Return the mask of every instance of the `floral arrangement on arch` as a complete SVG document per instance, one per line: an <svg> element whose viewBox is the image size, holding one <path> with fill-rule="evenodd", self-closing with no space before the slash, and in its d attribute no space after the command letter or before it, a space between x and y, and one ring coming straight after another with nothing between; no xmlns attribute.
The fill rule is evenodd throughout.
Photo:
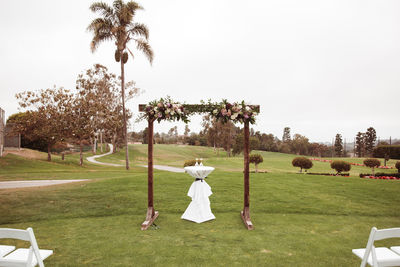
<svg viewBox="0 0 400 267"><path fill-rule="evenodd" d="M159 122L163 120L175 121L175 120L179 121L180 120L184 121L185 123L189 122L188 116L189 112L185 110L184 106L178 102L174 102L169 96L166 99L162 98L159 100L155 100L146 105L145 109L145 113L144 117L151 120L156 120Z"/></svg>
<svg viewBox="0 0 400 267"><path fill-rule="evenodd" d="M239 102L229 103L225 98L221 103L215 104L218 107L213 110L210 115L220 121L225 122L231 121L235 123L240 122L240 123L247 122L254 124L255 122L255 117L259 113L250 105L246 105L243 100L240 104Z"/></svg>

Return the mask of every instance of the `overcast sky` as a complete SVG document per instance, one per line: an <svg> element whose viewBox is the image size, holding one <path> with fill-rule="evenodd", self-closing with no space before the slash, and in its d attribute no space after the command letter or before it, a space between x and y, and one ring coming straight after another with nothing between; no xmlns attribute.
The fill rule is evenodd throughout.
<svg viewBox="0 0 400 267"><path fill-rule="evenodd" d="M200 103L200 99L218 101L226 98L231 102L244 100L250 104L258 104L262 107L254 129L282 137L283 127L290 126L292 134L299 133L306 136L312 141L330 141L338 133L351 142L357 133L373 126L380 138L400 137L400 1L341 0L329 1L267 1L205 0L201 1L181 0L144 0L138 2L146 9L138 13L136 21L146 23L150 30L150 42L156 55L152 67L139 52L126 65L126 78L135 81L145 92L127 106L137 114L137 105L168 95L179 102ZM103 43L93 55L90 50L91 33L86 32L86 27L95 16L89 9L91 1L24 0L20 1L1 1L0 16L0 31L2 35L0 43L0 88L1 92L0 105L8 116L18 111L18 105L14 95L18 92L59 86L74 88L77 75L97 62L106 66L114 73L119 74L120 66L114 60L114 43ZM200 117L194 117L188 127L197 133L201 128ZM155 126L155 131L168 131L174 124L164 122ZM147 124L139 123L130 128L136 131L142 130ZM178 123L179 130L183 133L184 124Z"/></svg>

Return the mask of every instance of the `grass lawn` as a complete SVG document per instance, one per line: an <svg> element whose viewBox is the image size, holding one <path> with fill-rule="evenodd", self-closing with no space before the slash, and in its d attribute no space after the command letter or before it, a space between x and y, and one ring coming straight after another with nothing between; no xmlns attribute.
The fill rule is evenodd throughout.
<svg viewBox="0 0 400 267"><path fill-rule="evenodd" d="M243 161L241 157L227 158L223 151L217 156L211 148L168 145L155 145L155 163L180 167L186 159L203 157L207 165L215 166L216 170L207 178L214 194L210 198L212 210L217 220L198 224L179 219L191 200L185 195L193 180L186 174L166 172L155 170L155 208L161 213L156 222L158 228L153 227L146 231L141 231L140 226L145 218L147 199L147 170L139 165L146 164L147 147L143 145L130 146L134 166L129 172L122 168L97 166L86 162L84 168L77 165L79 155L68 155L63 163L56 155L51 163L40 159L27 159L10 154L0 160L0 181L38 179L91 179L87 182L48 187L0 190L0 227L33 228L40 247L54 250L54 254L45 261L46 266L153 266L227 266L232 265L271 266L358 266L360 262L357 257L352 255L351 249L365 247L372 225L379 228L400 227L400 181L360 179L356 175L361 172L369 172L369 168L352 166L352 177L333 177L296 174L298 170L290 165L293 155L261 151L265 161L259 167L269 173L250 174L250 194L251 216L256 230L246 231L239 214L243 204ZM314 162L313 172L332 172L328 163ZM122 151L101 160L105 162L122 163L124 156ZM400 239L377 243L379 245L400 245ZM2 243L13 244L11 240L2 240Z"/></svg>

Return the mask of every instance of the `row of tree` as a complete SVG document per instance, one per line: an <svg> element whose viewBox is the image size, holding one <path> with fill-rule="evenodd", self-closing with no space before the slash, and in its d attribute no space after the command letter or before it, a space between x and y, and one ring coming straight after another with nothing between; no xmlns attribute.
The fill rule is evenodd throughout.
<svg viewBox="0 0 400 267"><path fill-rule="evenodd" d="M202 130L198 133L191 133L187 124L185 127L184 135L178 135L177 127L173 127L166 133L155 133L154 138L154 142L158 144L177 144L175 143L213 147L217 155L221 149L225 150L229 156L239 154L243 151L243 129L230 122L224 123L211 118L208 116L204 116L202 122ZM250 130L250 150L258 150L316 156L320 157L325 156L331 156L333 147L314 142L312 144L307 137L299 134L295 134L291 136L289 127L285 127L282 140L270 133L262 133L253 129ZM146 143L148 139L147 132L147 128L142 131L130 133L130 137L135 141Z"/></svg>
<svg viewBox="0 0 400 267"><path fill-rule="evenodd" d="M12 123L14 131L20 133L24 139L32 143L39 143L45 146L48 153L48 160L51 161L51 151L59 143L77 143L80 147L80 165L84 164L82 155L83 145L89 141L95 149L98 139L113 143L115 148L123 143L124 137L124 130L123 109L121 103L120 87L121 79L112 73L108 72L107 68L99 64L95 64L92 68L77 77L75 90L69 90L62 88L47 89L36 91L26 91L15 95L19 101L19 106L27 111L15 114L9 117L7 123ZM125 83L126 101L138 94L140 90L136 88L134 82ZM132 117L131 113L127 108L126 117Z"/></svg>

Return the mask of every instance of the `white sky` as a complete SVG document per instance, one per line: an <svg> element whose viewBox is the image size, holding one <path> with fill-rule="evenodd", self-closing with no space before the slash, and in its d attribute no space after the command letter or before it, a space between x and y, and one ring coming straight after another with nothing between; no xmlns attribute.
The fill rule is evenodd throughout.
<svg viewBox="0 0 400 267"><path fill-rule="evenodd" d="M201 99L240 101L261 105L261 111L254 129L282 137L283 127L290 126L292 134L297 133L305 135L312 141L331 141L337 132L351 142L358 131L364 131L372 125L380 138L399 137L400 123L400 1L341 0L329 1L293 1L179 0L144 0L138 2L146 9L138 14L136 21L146 23L150 30L150 42L155 52L154 65L150 66L143 55L137 54L133 62L131 57L126 66L126 76L128 80L135 80L138 86L147 92L128 104L129 108L137 114L137 105L168 95L180 102L199 103ZM2 35L0 43L0 107L6 111L6 117L18 111L15 93L25 90L33 90L58 86L74 88L77 75L97 62L119 75L119 64L114 61L114 43L103 43L95 54L91 54L89 46L92 34L85 31L86 27L95 16L88 10L92 1L25 0L21 1L0 1L0 31ZM192 131L200 131L200 117L193 117L189 126ZM164 122L156 126L155 130L167 132L174 124ZM134 131L142 130L147 124L133 124ZM178 123L179 129L183 134L184 124Z"/></svg>

